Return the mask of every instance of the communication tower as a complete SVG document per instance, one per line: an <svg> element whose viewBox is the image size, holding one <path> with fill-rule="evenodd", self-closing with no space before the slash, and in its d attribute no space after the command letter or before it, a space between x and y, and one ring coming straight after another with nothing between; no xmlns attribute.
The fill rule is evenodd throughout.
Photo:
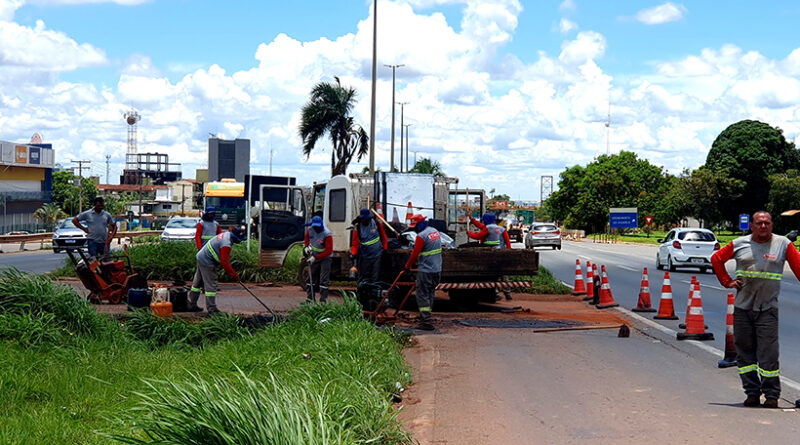
<svg viewBox="0 0 800 445"><path fill-rule="evenodd" d="M123 115L128 126L127 137L128 135L127 148L127 154L129 155L137 153L137 135L138 123L141 119L141 117L135 109L131 108L131 109L123 114Z"/></svg>
<svg viewBox="0 0 800 445"><path fill-rule="evenodd" d="M540 179L540 205L552 194L553 190L553 175L543 175Z"/></svg>

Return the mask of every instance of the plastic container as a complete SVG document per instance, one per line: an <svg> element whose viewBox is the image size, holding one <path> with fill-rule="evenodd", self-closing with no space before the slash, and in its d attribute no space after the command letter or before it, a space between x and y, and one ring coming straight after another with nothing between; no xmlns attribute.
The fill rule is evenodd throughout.
<svg viewBox="0 0 800 445"><path fill-rule="evenodd" d="M173 312L186 312L188 308L188 290L184 287L179 288L173 288L169 290L169 297L170 301L173 305Z"/></svg>
<svg viewBox="0 0 800 445"><path fill-rule="evenodd" d="M150 306L152 313L157 316L167 318L172 316L173 309L172 311L173 306L171 302L163 301L156 301L152 303L151 302Z"/></svg>
<svg viewBox="0 0 800 445"><path fill-rule="evenodd" d="M127 303L130 307L137 308L141 308L146 307L151 304L151 300L149 290L145 288L137 289L128 289Z"/></svg>

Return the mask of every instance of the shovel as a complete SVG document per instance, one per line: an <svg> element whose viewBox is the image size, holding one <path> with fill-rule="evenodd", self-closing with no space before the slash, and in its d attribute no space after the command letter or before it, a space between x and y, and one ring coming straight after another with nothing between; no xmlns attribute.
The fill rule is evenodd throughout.
<svg viewBox="0 0 800 445"><path fill-rule="evenodd" d="M260 299L240 280L237 282L255 299L265 308L269 311L273 318L273 323L277 323L277 315Z"/></svg>

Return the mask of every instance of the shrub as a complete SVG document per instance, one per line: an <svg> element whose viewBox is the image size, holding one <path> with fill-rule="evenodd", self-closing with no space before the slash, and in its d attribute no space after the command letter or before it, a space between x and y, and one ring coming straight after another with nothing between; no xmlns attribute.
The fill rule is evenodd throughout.
<svg viewBox="0 0 800 445"><path fill-rule="evenodd" d="M137 310L125 320L125 328L134 338L147 344L152 348L156 348L168 345L180 347L185 346L201 346L219 341L243 337L249 335L248 331L240 325L241 320L237 317L222 313L199 322L192 322L177 318L165 318L156 316L145 310Z"/></svg>

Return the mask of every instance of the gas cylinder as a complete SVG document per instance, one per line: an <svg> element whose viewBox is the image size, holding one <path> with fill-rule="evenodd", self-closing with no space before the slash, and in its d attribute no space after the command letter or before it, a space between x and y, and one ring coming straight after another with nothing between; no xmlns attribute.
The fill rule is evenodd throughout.
<svg viewBox="0 0 800 445"><path fill-rule="evenodd" d="M164 317L171 317L172 313L172 308L173 306L171 302L165 301L155 301L150 304L151 311L155 316Z"/></svg>

